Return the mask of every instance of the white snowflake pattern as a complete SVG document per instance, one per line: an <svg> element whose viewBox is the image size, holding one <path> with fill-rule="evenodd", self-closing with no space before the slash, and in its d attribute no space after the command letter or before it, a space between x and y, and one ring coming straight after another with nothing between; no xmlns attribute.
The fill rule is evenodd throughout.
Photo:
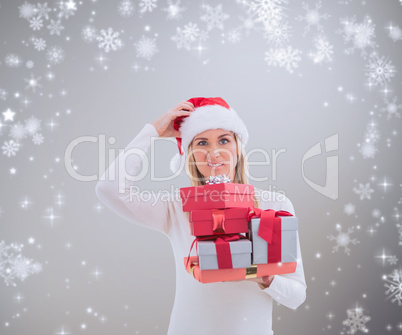
<svg viewBox="0 0 402 335"><path fill-rule="evenodd" d="M180 7L180 0L178 0L174 3L173 4L172 0L168 0L167 7L161 9L164 11L168 13L167 18L169 20L174 20L172 19L178 20L182 18L182 17L181 13L185 11L187 9L184 7Z"/></svg>
<svg viewBox="0 0 402 335"><path fill-rule="evenodd" d="M39 17L34 17L29 21L29 25L32 30L36 31L40 30L43 26L43 20Z"/></svg>
<svg viewBox="0 0 402 335"><path fill-rule="evenodd" d="M270 48L269 51L266 51L264 60L266 61L268 65L277 66L285 68L288 72L293 73L293 70L298 67L298 65L301 60L301 51L297 49L293 49L290 45L286 48L282 48L276 49Z"/></svg>
<svg viewBox="0 0 402 335"><path fill-rule="evenodd" d="M224 21L228 19L230 17L229 15L222 12L222 4L219 4L214 8L208 5L203 5L202 8L207 12L199 18L201 19L199 20L206 22L207 24L207 30L209 31L216 27L217 28L221 30L223 30L224 26Z"/></svg>
<svg viewBox="0 0 402 335"><path fill-rule="evenodd" d="M41 130L41 120L35 117L36 116L31 116L31 117L25 120L25 128L28 134L33 135Z"/></svg>
<svg viewBox="0 0 402 335"><path fill-rule="evenodd" d="M357 207L351 203L347 203L349 204L344 205L344 212L348 215L350 216L351 215L355 213L355 208Z"/></svg>
<svg viewBox="0 0 402 335"><path fill-rule="evenodd" d="M378 85L383 85L390 81L391 78L394 77L396 70L392 64L390 60L388 60L386 56L379 57L375 55L369 60L369 64L365 66L367 67L366 73L368 77L369 83L371 85L377 86Z"/></svg>
<svg viewBox="0 0 402 335"><path fill-rule="evenodd" d="M402 40L402 29L398 26L393 26L391 23L389 27L387 27L388 31L388 35L392 40L393 42L400 41Z"/></svg>
<svg viewBox="0 0 402 335"><path fill-rule="evenodd" d="M398 257L397 259L396 255L391 255L387 257L387 260L390 265L396 265L398 261Z"/></svg>
<svg viewBox="0 0 402 335"><path fill-rule="evenodd" d="M57 46L53 46L47 49L46 57L50 64L59 64L64 60L65 56L64 50L61 47Z"/></svg>
<svg viewBox="0 0 402 335"><path fill-rule="evenodd" d="M360 243L357 239L353 238L352 240L349 235L354 232L354 227L349 227L347 231L348 232L342 232L342 228L340 224L336 224L336 229L338 232L338 236L330 235L326 237L331 241L335 240L336 241L336 245L332 247L332 252L338 252L339 248L343 247L346 254L350 255L350 250L349 245L352 244L356 245L356 244Z"/></svg>
<svg viewBox="0 0 402 335"><path fill-rule="evenodd" d="M134 12L135 9L134 4L131 0L123 0L119 2L118 7L118 13L123 17L127 18L132 16Z"/></svg>
<svg viewBox="0 0 402 335"><path fill-rule="evenodd" d="M388 100L386 97L384 100L386 106L380 109L380 112L386 112L387 114L387 118L388 120L392 118L393 117L401 118L401 113L398 111L402 110L402 104L398 104L398 100L397 96L394 96L392 100Z"/></svg>
<svg viewBox="0 0 402 335"><path fill-rule="evenodd" d="M77 10L76 5L76 4L73 0L70 0L66 1L62 1L58 2L59 6L59 10L58 17L67 19L71 16L75 15L75 11Z"/></svg>
<svg viewBox="0 0 402 335"><path fill-rule="evenodd" d="M191 23L189 23L183 27L183 31L184 35L188 41L193 42L199 37L200 31L200 30L196 24L189 22Z"/></svg>
<svg viewBox="0 0 402 335"><path fill-rule="evenodd" d="M23 256L19 253L23 250L23 244L14 244L6 245L4 241L0 241L0 275L4 280L7 286L11 285L15 287L17 284L15 283L16 279L23 281L32 274L38 273L42 271L42 266L41 264Z"/></svg>
<svg viewBox="0 0 402 335"><path fill-rule="evenodd" d="M270 24L270 25L265 26L264 30L264 35L263 37L268 40L268 42L272 43L277 47L281 47L284 43L288 42L292 34L291 33L291 28L288 22L282 21L280 22L279 22L275 25Z"/></svg>
<svg viewBox="0 0 402 335"><path fill-rule="evenodd" d="M22 5L18 7L19 9L19 17L29 20L31 17L37 14L37 10L35 6L36 5L31 4L26 1Z"/></svg>
<svg viewBox="0 0 402 335"><path fill-rule="evenodd" d="M185 31L179 27L177 27L176 30L176 34L172 36L171 35L171 40L176 43L176 47L179 49L183 48L189 51L190 49L191 51L191 45L192 41L187 37Z"/></svg>
<svg viewBox="0 0 402 335"><path fill-rule="evenodd" d="M356 17L348 18L341 18L342 29L337 33L342 33L345 43L351 42L352 46L344 50L346 54L352 54L356 50L360 50L361 55L364 59L368 55L367 48L371 48L373 49L378 47L375 41L375 26L372 21L370 17L366 16L361 23L356 23Z"/></svg>
<svg viewBox="0 0 402 335"><path fill-rule="evenodd" d="M148 11L148 12L152 12L154 8L156 8L157 7L156 2L157 4L157 0L141 0L139 5L140 9L140 14L142 14Z"/></svg>
<svg viewBox="0 0 402 335"><path fill-rule="evenodd" d="M356 306L356 307L352 309L347 309L347 314L348 318L347 319L343 321L343 325L350 327L346 334L354 334L358 331L365 332L363 333L368 333L369 331L365 324L369 321L370 321L371 317L363 314L363 309L357 305Z"/></svg>
<svg viewBox="0 0 402 335"><path fill-rule="evenodd" d="M39 145L43 143L44 139L43 135L40 133L36 133L32 136L32 140L34 144Z"/></svg>
<svg viewBox="0 0 402 335"><path fill-rule="evenodd" d="M309 55L311 59L312 59L314 63L321 63L325 62L329 63L333 61L333 46L328 40L325 36L318 36L314 39L314 43L315 51L310 53Z"/></svg>
<svg viewBox="0 0 402 335"><path fill-rule="evenodd" d="M321 32L323 29L323 27L320 22L323 20L326 20L331 17L331 15L326 13L322 15L319 11L319 10L322 6L322 2L320 1L315 4L315 8L311 10L309 4L305 3L302 3L302 8L304 9L305 13L304 15L300 15L296 17L296 20L301 21L305 21L306 25L303 35L304 36L309 32L311 27L315 26L317 30Z"/></svg>
<svg viewBox="0 0 402 335"><path fill-rule="evenodd" d="M17 67L21 65L22 61L18 55L12 54L8 54L5 58L5 64L9 67Z"/></svg>
<svg viewBox="0 0 402 335"><path fill-rule="evenodd" d="M356 187L353 189L355 193L356 193L360 196L360 200L367 199L371 199L371 193L375 192L374 191L374 190L370 188L370 183L367 183L364 185L360 183L359 182L359 186L357 189Z"/></svg>
<svg viewBox="0 0 402 335"><path fill-rule="evenodd" d="M115 51L121 48L123 44L120 38L119 37L120 33L119 32L115 32L110 26L107 30L102 29L97 37L98 43L99 41L98 47L102 49L106 52L113 51Z"/></svg>
<svg viewBox="0 0 402 335"><path fill-rule="evenodd" d="M14 141L15 140L11 140L7 142L4 142L3 146L1 147L3 151L3 154L7 156L8 157L15 156L18 151L20 147L20 145L19 143Z"/></svg>
<svg viewBox="0 0 402 335"><path fill-rule="evenodd" d="M270 25L276 26L285 16L284 11L285 8L284 5L288 3L288 0L254 0L245 4L248 6L247 13L257 17L255 20L257 22L261 22L265 28Z"/></svg>
<svg viewBox="0 0 402 335"><path fill-rule="evenodd" d="M49 8L47 3L42 3L44 4L37 3L36 6L36 12L38 17L46 19L46 20L49 19L49 12L53 11L51 10L53 9Z"/></svg>
<svg viewBox="0 0 402 335"><path fill-rule="evenodd" d="M157 47L156 46L156 40L142 36L140 40L134 44L136 48L137 52L137 57L145 58L145 59L149 60L159 51Z"/></svg>
<svg viewBox="0 0 402 335"><path fill-rule="evenodd" d="M64 28L65 27L61 25L61 20L52 20L51 18L50 23L47 27L49 29L50 33L50 35L55 35L53 34L59 35Z"/></svg>
<svg viewBox="0 0 402 335"><path fill-rule="evenodd" d="M17 122L11 126L9 135L17 142L27 137L27 132L25 127L21 122Z"/></svg>
<svg viewBox="0 0 402 335"><path fill-rule="evenodd" d="M27 84L26 89L30 89L35 93L37 88L43 87L42 86L39 82L41 78L42 77L39 77L35 78L31 72L30 77L31 78L25 78L24 80Z"/></svg>
<svg viewBox="0 0 402 335"><path fill-rule="evenodd" d="M81 32L81 36L84 41L88 43L91 43L97 40L97 32L96 28L90 25L88 25L84 27Z"/></svg>
<svg viewBox="0 0 402 335"><path fill-rule="evenodd" d="M385 293L387 296L387 300L391 298L391 302L397 302L399 306L402 306L402 269L400 268L398 269L394 269L391 274L385 275L384 274L383 279L386 283L384 285L387 289Z"/></svg>
<svg viewBox="0 0 402 335"><path fill-rule="evenodd" d="M32 43L34 47L35 50L39 51L43 51L46 47L46 42L43 38L39 38L33 37L32 39Z"/></svg>

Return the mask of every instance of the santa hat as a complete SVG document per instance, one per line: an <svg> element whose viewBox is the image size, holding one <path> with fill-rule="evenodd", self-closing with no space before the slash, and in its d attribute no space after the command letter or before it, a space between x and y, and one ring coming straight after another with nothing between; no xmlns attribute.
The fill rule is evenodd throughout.
<svg viewBox="0 0 402 335"><path fill-rule="evenodd" d="M249 136L245 125L238 115L236 111L232 108L220 97L207 98L201 97L197 97L186 100L194 105L194 109L190 115L177 117L174 121L174 129L180 131L182 137L176 137L179 152L172 159L170 163L170 168L172 172L176 173L185 163L187 155L188 146L196 135L210 129L216 129L220 128L228 131L232 131L239 135L243 148L246 144Z"/></svg>

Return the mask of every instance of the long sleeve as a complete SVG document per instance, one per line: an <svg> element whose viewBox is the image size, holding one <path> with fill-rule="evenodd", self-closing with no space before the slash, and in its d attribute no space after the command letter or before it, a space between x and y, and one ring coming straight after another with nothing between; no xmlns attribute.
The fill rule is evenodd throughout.
<svg viewBox="0 0 402 335"><path fill-rule="evenodd" d="M96 184L95 191L97 196L101 202L127 221L161 232L167 235L169 231L171 223L169 219L169 207L166 198L157 194L154 196L142 196L140 189L136 184L133 177L143 173L142 168L143 161L148 162L147 153L150 147L152 137L158 137L158 133L152 124L146 124L133 140L119 154Z"/></svg>
<svg viewBox="0 0 402 335"><path fill-rule="evenodd" d="M275 275L275 276L269 287L265 288L259 285L260 289L271 296L275 300L279 303L288 307L288 308L295 309L299 307L306 299L306 291L307 287L304 272L298 231L297 234L297 251L298 257L296 269L294 273ZM286 210L296 216L291 200L287 199L283 206L280 209Z"/></svg>

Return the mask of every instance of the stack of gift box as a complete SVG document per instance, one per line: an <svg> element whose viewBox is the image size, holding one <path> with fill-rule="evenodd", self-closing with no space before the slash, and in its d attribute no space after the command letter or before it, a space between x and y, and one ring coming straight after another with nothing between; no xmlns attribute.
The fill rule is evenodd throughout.
<svg viewBox="0 0 402 335"><path fill-rule="evenodd" d="M194 278L203 283L217 282L259 277L277 274L290 273L296 271L297 253L297 217L286 211L264 210L254 207L254 185L232 183L224 174L214 177L210 177L205 185L181 188L180 193L184 213L189 211L191 233L195 238L191 246L188 257L183 258L186 269ZM189 256L195 243L196 247L196 256Z"/></svg>

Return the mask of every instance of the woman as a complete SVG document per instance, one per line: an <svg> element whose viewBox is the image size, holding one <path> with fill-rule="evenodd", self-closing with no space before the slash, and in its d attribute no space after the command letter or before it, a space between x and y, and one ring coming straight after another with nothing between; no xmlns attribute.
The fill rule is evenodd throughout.
<svg viewBox="0 0 402 335"><path fill-rule="evenodd" d="M176 288L174 306L171 314L168 335L252 334L257 335L272 335L272 309L273 299L294 310L303 303L306 297L306 287L299 240L297 235L298 262L295 273L243 280L202 284L186 272L183 260L188 254L190 246L195 237L191 235L188 213L182 211L182 203L178 197L158 197L158 201L142 201L137 197L132 197L130 190L136 184L130 179L121 180L114 172L120 172L119 163L124 164L129 175L138 175L141 169L141 157L137 155L125 155L123 151L111 165L96 186L96 194L102 202L126 220L160 232L166 235L171 243L176 264ZM176 137L180 153L171 162L171 170L176 172L181 157L185 157L186 167L193 186L204 184L209 177L224 174L235 183L248 183L245 177L246 161L244 155L244 147L248 139L248 133L244 124L235 111L222 98L204 98L200 97L182 101L151 124L146 124L136 137L126 146L125 152L134 147L148 152L152 137ZM286 210L295 215L292 203L282 195L283 200L255 200L255 206L264 209ZM106 175L113 176L112 180L105 180ZM194 247L190 255L197 255Z"/></svg>

